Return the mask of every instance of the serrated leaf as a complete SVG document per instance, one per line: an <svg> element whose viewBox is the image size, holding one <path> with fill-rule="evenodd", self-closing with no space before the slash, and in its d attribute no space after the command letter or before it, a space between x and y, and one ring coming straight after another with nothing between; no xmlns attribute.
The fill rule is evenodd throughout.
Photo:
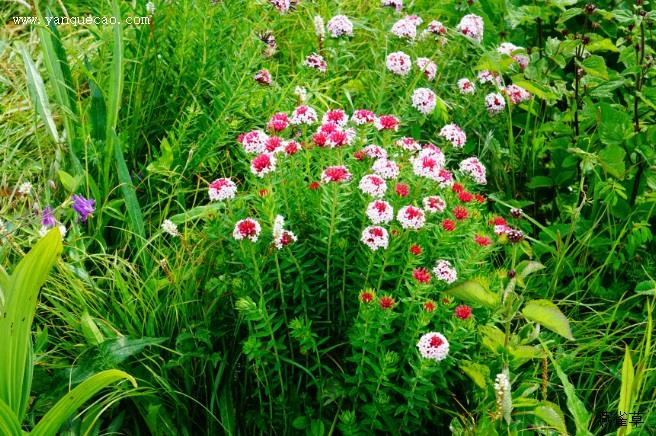
<svg viewBox="0 0 656 436"><path fill-rule="evenodd" d="M624 178L625 166L624 160L626 153L623 148L617 145L611 144L598 153L602 167L612 176L620 180Z"/></svg>
<svg viewBox="0 0 656 436"><path fill-rule="evenodd" d="M523 315L529 320L540 324L550 330L570 340L574 340L570 327L568 319L566 317L555 304L548 300L530 300L522 310Z"/></svg>
<svg viewBox="0 0 656 436"><path fill-rule="evenodd" d="M604 59L601 57L596 55L592 55L580 62L581 66L587 74L595 77L599 77L605 80L609 79L607 68Z"/></svg>
<svg viewBox="0 0 656 436"><path fill-rule="evenodd" d="M482 285L478 282L473 280L469 280L446 291L449 294L466 302L480 305L491 308L496 306L498 301L497 295L490 292Z"/></svg>

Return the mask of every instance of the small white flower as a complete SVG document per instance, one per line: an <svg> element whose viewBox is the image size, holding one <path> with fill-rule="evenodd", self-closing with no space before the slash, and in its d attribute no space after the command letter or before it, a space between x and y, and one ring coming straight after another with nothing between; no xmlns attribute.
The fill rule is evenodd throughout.
<svg viewBox="0 0 656 436"><path fill-rule="evenodd" d="M150 1L146 3L146 9L147 13L149 16L153 16L155 12L155 6L153 2Z"/></svg>
<svg viewBox="0 0 656 436"><path fill-rule="evenodd" d="M295 95L297 95L298 96L301 103L305 103L308 99L307 95L307 91L304 87L298 86L296 86L294 91Z"/></svg>
<svg viewBox="0 0 656 436"><path fill-rule="evenodd" d="M22 195L30 195L32 190L32 184L29 182L24 182L18 187L17 192Z"/></svg>
<svg viewBox="0 0 656 436"><path fill-rule="evenodd" d="M162 230L166 233L174 237L176 237L180 235L176 224L174 224L171 220L167 219L165 219L162 224Z"/></svg>
<svg viewBox="0 0 656 436"><path fill-rule="evenodd" d="M323 18L318 15L314 17L313 22L316 36L321 39L324 39L325 35L325 27Z"/></svg>

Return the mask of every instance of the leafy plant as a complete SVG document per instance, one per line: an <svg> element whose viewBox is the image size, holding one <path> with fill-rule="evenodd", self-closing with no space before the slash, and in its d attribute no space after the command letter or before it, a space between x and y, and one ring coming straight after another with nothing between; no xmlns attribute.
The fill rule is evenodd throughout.
<svg viewBox="0 0 656 436"><path fill-rule="evenodd" d="M30 250L17 265L11 275L0 270L0 313L4 314L0 320L0 346L5 351L0 359L0 429L2 433L11 436L25 434L21 429L21 423L25 417L31 392L33 367L33 348L31 336L31 328L40 289L62 251L62 242L59 228L53 229ZM32 430L30 434L45 436L54 435L64 423L78 408L102 389L118 381L127 379L136 387L135 379L122 371L108 370L94 375L79 385L53 406Z"/></svg>

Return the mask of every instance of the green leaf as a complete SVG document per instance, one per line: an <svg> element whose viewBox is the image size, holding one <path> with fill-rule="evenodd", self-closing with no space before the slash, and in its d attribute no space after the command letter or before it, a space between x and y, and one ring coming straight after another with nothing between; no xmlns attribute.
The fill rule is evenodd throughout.
<svg viewBox="0 0 656 436"><path fill-rule="evenodd" d="M599 77L605 80L609 79L607 68L604 59L601 57L596 55L592 55L580 62L581 66L587 74L595 77Z"/></svg>
<svg viewBox="0 0 656 436"><path fill-rule="evenodd" d="M619 52L618 48L615 46L611 40L607 38L604 38L599 40L590 42L585 48L592 53L602 51L606 51Z"/></svg>
<svg viewBox="0 0 656 436"><path fill-rule="evenodd" d="M46 414L33 429L31 435L36 436L48 436L56 434L64 423L72 415L87 401L103 388L122 380L129 380L132 385L136 388L137 384L135 379L127 373L115 369L101 372L87 379L58 401Z"/></svg>
<svg viewBox="0 0 656 436"><path fill-rule="evenodd" d="M562 24L570 19L575 17L579 15L583 12L583 8L570 8L560 15L559 19L557 20L557 24Z"/></svg>
<svg viewBox="0 0 656 436"><path fill-rule="evenodd" d="M612 176L620 180L624 178L625 166L624 160L626 153L624 149L617 145L610 145L598 153L601 164L605 171Z"/></svg>
<svg viewBox="0 0 656 436"><path fill-rule="evenodd" d="M294 419L292 423L292 427L298 430L302 430L306 428L308 424L308 418L305 416L299 416Z"/></svg>
<svg viewBox="0 0 656 436"><path fill-rule="evenodd" d="M574 340L570 328L569 321L556 305L551 302L552 301L541 299L543 300L532 300L528 302L522 310L523 315L529 320L540 324L558 334L570 340Z"/></svg>
<svg viewBox="0 0 656 436"><path fill-rule="evenodd" d="M466 302L480 305L491 308L496 306L498 301L497 295L492 293L477 281L473 280L469 280L446 291L449 294Z"/></svg>
<svg viewBox="0 0 656 436"><path fill-rule="evenodd" d="M563 413L559 407L555 404L547 401L542 401L533 411L534 415L543 420L546 424L555 429L562 435L568 435L567 429Z"/></svg>
<svg viewBox="0 0 656 436"><path fill-rule="evenodd" d="M544 176L535 176L525 185L530 189L534 189L551 187L554 185L554 181L550 177Z"/></svg>
<svg viewBox="0 0 656 436"><path fill-rule="evenodd" d="M618 413L625 414L633 412L633 387L635 374L631 354L629 348L625 344L625 354L622 367L621 381L620 396L618 406ZM628 434L628 427L625 433L621 432L618 434Z"/></svg>
<svg viewBox="0 0 656 436"><path fill-rule="evenodd" d="M19 436L23 434L20 424L14 413L11 409L5 402L0 399L0 434L8 436Z"/></svg>
<svg viewBox="0 0 656 436"><path fill-rule="evenodd" d="M64 188L70 193L76 193L80 182L80 176L74 177L67 172L63 170L58 170L57 172L60 180Z"/></svg>
<svg viewBox="0 0 656 436"><path fill-rule="evenodd" d="M60 231L55 227L30 250L21 260L3 287L5 300L3 314L0 318L0 371L0 401L4 401L13 412L20 422L25 416L31 388L33 368L32 359L31 325L35 314L38 294L49 273L63 249Z"/></svg>
<svg viewBox="0 0 656 436"><path fill-rule="evenodd" d="M490 376L490 372L489 368L485 365L480 364L469 361L462 361L458 366L465 374L471 378L474 383L482 389L486 389L487 381Z"/></svg>
<svg viewBox="0 0 656 436"><path fill-rule="evenodd" d="M590 423L590 414L585 407L581 400L577 397L575 388L569 381L567 375L564 373L551 354L549 352L549 355L551 362L554 367L561 382L567 398L567 406L575 422L577 436L593 436L591 432L588 430Z"/></svg>
<svg viewBox="0 0 656 436"><path fill-rule="evenodd" d="M648 295L656 295L656 282L652 280L648 280L640 282L636 286L635 291L637 294Z"/></svg>
<svg viewBox="0 0 656 436"><path fill-rule="evenodd" d="M59 136L56 125L53 118L43 80L38 70L32 60L25 46L20 46L26 70L28 89L33 103L37 112L40 116L45 124L54 142L59 143Z"/></svg>
<svg viewBox="0 0 656 436"><path fill-rule="evenodd" d="M136 241L139 249L143 246L143 241L145 238L145 229L142 211L137 198L135 189L124 158L120 141L112 130L112 138L115 162L121 189L125 202L128 216L131 224L131 229L137 236Z"/></svg>

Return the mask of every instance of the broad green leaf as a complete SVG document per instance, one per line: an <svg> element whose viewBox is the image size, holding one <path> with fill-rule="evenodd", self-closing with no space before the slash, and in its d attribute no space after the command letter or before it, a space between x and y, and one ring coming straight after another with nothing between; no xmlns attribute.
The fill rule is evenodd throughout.
<svg viewBox="0 0 656 436"><path fill-rule="evenodd" d="M599 77L606 80L609 78L607 68L604 59L601 57L596 55L592 55L580 62L581 67L585 70L586 73L592 76Z"/></svg>
<svg viewBox="0 0 656 436"><path fill-rule="evenodd" d="M471 378L474 383L482 389L486 389L487 381L490 376L490 372L489 368L485 365L480 364L469 361L462 361L458 366L465 374Z"/></svg>
<svg viewBox="0 0 656 436"><path fill-rule="evenodd" d="M485 287L475 280L469 280L446 291L449 294L466 302L477 304L487 307L496 307L498 300L497 295L490 292Z"/></svg>
<svg viewBox="0 0 656 436"><path fill-rule="evenodd" d="M623 148L617 145L609 145L598 153L602 167L612 176L620 180L624 178L625 166L624 160L626 152Z"/></svg>
<svg viewBox="0 0 656 436"><path fill-rule="evenodd" d="M59 143L59 136L56 125L53 118L52 113L42 77L32 60L26 48L27 47L21 46L21 51L26 70L28 88L33 103L37 112L40 116L52 138L54 142Z"/></svg>
<svg viewBox="0 0 656 436"><path fill-rule="evenodd" d="M575 17L579 15L583 12L583 8L570 8L560 15L559 19L557 20L557 24L562 24L570 19Z"/></svg>
<svg viewBox="0 0 656 436"><path fill-rule="evenodd" d="M631 354L629 348L625 344L625 354L622 367L621 381L620 396L618 406L618 413L625 414L631 413L633 410L633 387L635 374ZM628 434L630 429L629 427L621 429L620 428L619 435Z"/></svg>
<svg viewBox="0 0 656 436"><path fill-rule="evenodd" d="M591 432L588 430L590 423L590 414L585 407L582 401L577 397L575 387L570 383L566 374L562 370L550 353L549 355L551 362L554 367L561 382L567 398L566 404L575 422L577 436L593 436Z"/></svg>
<svg viewBox="0 0 656 436"><path fill-rule="evenodd" d="M55 435L70 416L74 414L77 410L80 407L102 389L110 385L123 380L128 380L136 388L137 384L135 379L127 373L117 370L108 370L99 373L87 379L62 398L52 407L35 427L31 433L34 436L48 436Z"/></svg>
<svg viewBox="0 0 656 436"><path fill-rule="evenodd" d="M555 304L548 300L530 300L521 311L528 320L536 322L564 337L571 340L574 340L571 331L568 319L565 316Z"/></svg>
<svg viewBox="0 0 656 436"><path fill-rule="evenodd" d="M560 435L568 435L567 429L563 413L559 407L555 404L547 401L543 401L533 410L533 414L543 420L548 425L558 431Z"/></svg>
<svg viewBox="0 0 656 436"><path fill-rule="evenodd" d="M69 193L73 193L77 192L77 189L79 185L80 179L78 175L78 177L74 177L67 172L63 170L58 170L58 175L61 182L63 186Z"/></svg>
<svg viewBox="0 0 656 436"><path fill-rule="evenodd" d="M605 51L620 52L610 39L606 38L605 38L590 42L585 48L592 53L600 51Z"/></svg>
<svg viewBox="0 0 656 436"><path fill-rule="evenodd" d="M489 349L494 353L498 353L500 348L503 348L504 344L505 337L504 333L498 327L491 325L485 325L479 327L479 331L482 337L482 344Z"/></svg>
<svg viewBox="0 0 656 436"><path fill-rule="evenodd" d="M20 422L24 417L27 409L32 379L32 355L31 326L35 313L39 291L63 249L60 231L55 227L43 238L22 258L9 278L4 291L5 295L4 316L0 318L0 350L4 351L0 355L0 401L4 401Z"/></svg>
<svg viewBox="0 0 656 436"><path fill-rule="evenodd" d="M0 399L0 435L7 436L19 436L23 434L20 424L14 413L6 403Z"/></svg>

